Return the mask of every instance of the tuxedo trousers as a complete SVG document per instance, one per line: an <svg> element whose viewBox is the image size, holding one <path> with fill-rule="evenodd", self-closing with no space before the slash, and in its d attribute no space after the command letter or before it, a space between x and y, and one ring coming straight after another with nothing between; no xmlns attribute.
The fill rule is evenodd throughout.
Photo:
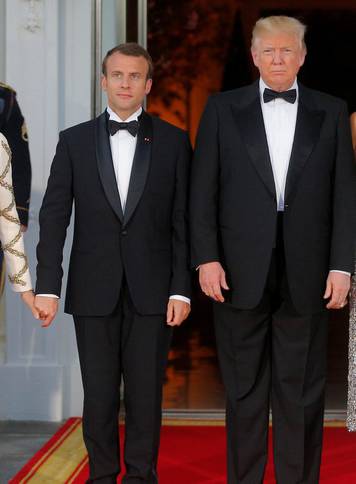
<svg viewBox="0 0 356 484"><path fill-rule="evenodd" d="M123 283L117 307L112 315L100 317L74 316L77 341L84 391L83 426L83 435L89 458L90 477L88 482L107 484L116 483L116 478L120 471L118 424L118 416L120 405L120 383L122 377L124 384L125 426L124 457L126 472L123 481L131 484L147 482L158 483L157 465L161 420L162 387L172 332L165 322L165 315L144 316L137 313L132 302L126 283Z"/></svg>
<svg viewBox="0 0 356 484"><path fill-rule="evenodd" d="M227 395L226 415L228 460L228 484L259 484L263 482L267 456L270 405L272 410L274 459L277 484L318 484L322 444L328 325L327 311L306 316L298 314L293 305L289 292L284 259L282 233L278 234L276 247L273 251L267 282L262 299L255 309L241 310L228 304L214 303L215 328L220 366Z"/></svg>

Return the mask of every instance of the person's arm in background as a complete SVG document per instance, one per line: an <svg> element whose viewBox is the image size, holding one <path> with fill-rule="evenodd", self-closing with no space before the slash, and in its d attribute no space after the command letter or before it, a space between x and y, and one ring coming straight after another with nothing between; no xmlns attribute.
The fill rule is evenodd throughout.
<svg viewBox="0 0 356 484"><path fill-rule="evenodd" d="M36 318L38 318L38 313L34 307L34 297L27 259L24 248L23 240L19 218L15 206L12 183L11 168L11 150L4 136L0 133L0 238L8 272L8 276L12 289L16 292L20 293L23 300L29 307Z"/></svg>

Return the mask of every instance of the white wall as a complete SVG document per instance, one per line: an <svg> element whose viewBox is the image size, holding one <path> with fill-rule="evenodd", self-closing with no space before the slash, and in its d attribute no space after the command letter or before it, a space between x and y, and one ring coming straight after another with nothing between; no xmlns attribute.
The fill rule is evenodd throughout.
<svg viewBox="0 0 356 484"><path fill-rule="evenodd" d="M93 2L86 0L37 0L31 3L26 0L6 0L5 80L17 90L19 103L26 118L29 131L31 159L33 169L30 222L25 241L33 279L35 278L35 248L38 238L38 215L58 137L59 130L90 118L91 110L92 8ZM0 419L20 419L57 421L72 415L81 415L82 390L72 318L63 314L63 298L57 319L49 329L43 330L22 305L18 297L6 288L6 349L5 362L0 364ZM63 256L65 273L68 263L68 242ZM3 0L0 0L0 17L3 10ZM68 235L70 240L72 231L70 227ZM29 10L29 5L34 5L34 10Z"/></svg>
<svg viewBox="0 0 356 484"><path fill-rule="evenodd" d="M5 0L0 0L0 79L1 81L4 77L5 69Z"/></svg>

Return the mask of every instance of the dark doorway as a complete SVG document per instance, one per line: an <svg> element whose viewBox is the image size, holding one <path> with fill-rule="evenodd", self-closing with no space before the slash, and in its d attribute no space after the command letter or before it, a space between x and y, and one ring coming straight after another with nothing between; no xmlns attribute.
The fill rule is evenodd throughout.
<svg viewBox="0 0 356 484"><path fill-rule="evenodd" d="M350 112L356 111L356 67L352 53L354 42L356 19L356 4L352 1L301 1L296 2L215 0L208 2L201 0L182 0L176 4L162 0L149 0L148 5L148 48L156 65L156 75L153 89L148 105L148 110L189 131L193 145L200 117L208 95L214 92L235 88L252 82L258 75L252 64L249 51L252 26L259 17L275 14L285 14L298 17L308 26L307 41L308 55L299 77L300 81L311 87L343 98L347 101ZM224 409L224 396L217 363L211 307L211 303L200 292L195 274L194 291L192 302L192 313L187 324L175 331L166 380L164 404L165 409L203 410ZM348 313L346 309L331 314L329 348L329 372L326 407L328 411L345 410L346 404L347 373Z"/></svg>

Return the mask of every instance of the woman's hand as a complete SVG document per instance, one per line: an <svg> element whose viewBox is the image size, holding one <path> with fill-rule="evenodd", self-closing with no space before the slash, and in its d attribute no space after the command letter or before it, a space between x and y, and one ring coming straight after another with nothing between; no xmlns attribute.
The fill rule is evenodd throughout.
<svg viewBox="0 0 356 484"><path fill-rule="evenodd" d="M36 319L39 319L39 313L34 304L35 296L33 290L29 290L21 293L21 297L22 301L26 304L31 311L33 315Z"/></svg>

